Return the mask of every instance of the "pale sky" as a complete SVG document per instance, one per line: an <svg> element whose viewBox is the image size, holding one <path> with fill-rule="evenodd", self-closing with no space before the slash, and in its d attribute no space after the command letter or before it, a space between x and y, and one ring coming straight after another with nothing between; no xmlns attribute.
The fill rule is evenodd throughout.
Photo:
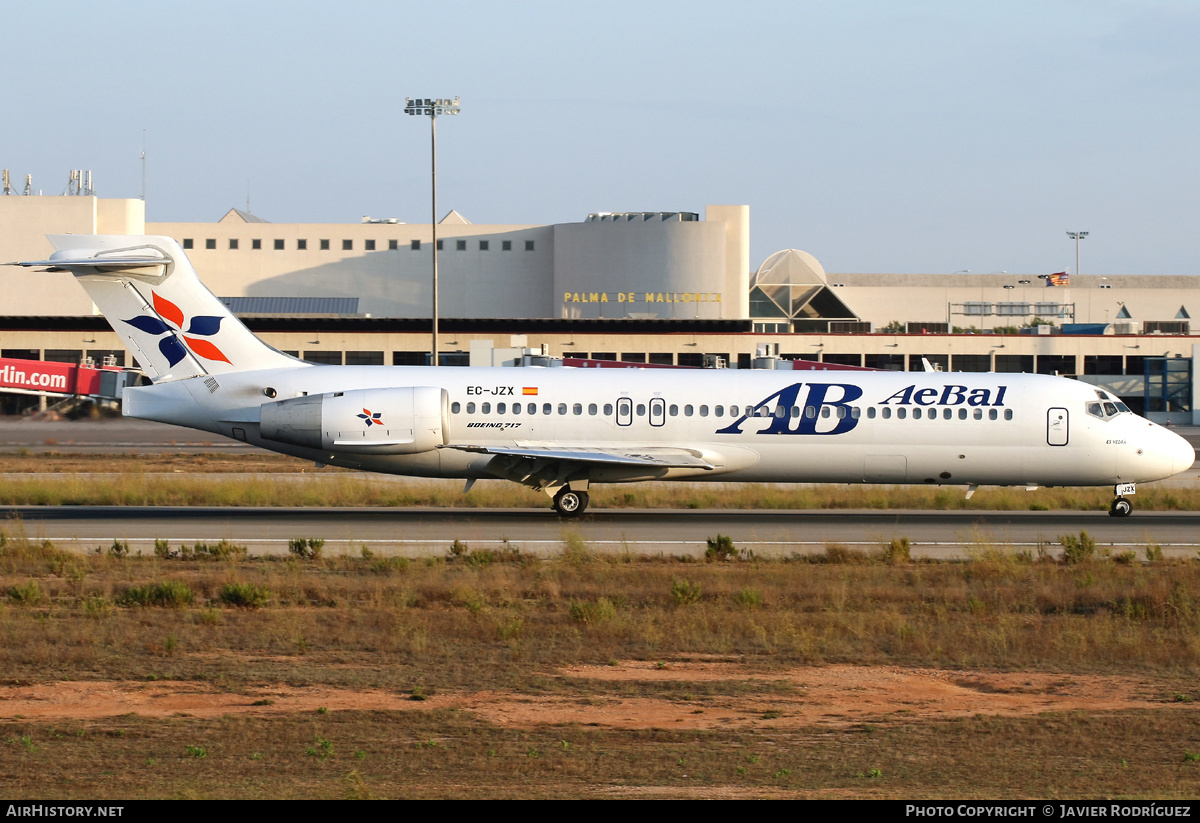
<svg viewBox="0 0 1200 823"><path fill-rule="evenodd" d="M0 160L20 191L26 172L46 195L64 192L71 168L91 169L101 197L139 196L143 129L148 153L147 220L216 221L230 207L246 208L274 222L357 222L364 214L421 223L429 220L429 120L402 114L405 96L462 97L462 114L438 120L439 213L454 207L474 223L574 223L597 211L703 211L706 204L749 204L753 267L784 247L808 250L831 272L1051 272L1074 267L1075 247L1066 230L1089 230L1082 254L1083 273L1200 274L1200 3L1179 1L867 0L764 2L375 2L93 2L4 0L6 63L0 86L6 109L0 130Z"/></svg>

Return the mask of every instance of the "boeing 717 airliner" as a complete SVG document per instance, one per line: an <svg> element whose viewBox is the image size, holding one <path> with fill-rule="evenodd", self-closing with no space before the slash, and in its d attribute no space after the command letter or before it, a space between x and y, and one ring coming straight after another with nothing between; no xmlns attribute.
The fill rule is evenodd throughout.
<svg viewBox="0 0 1200 823"><path fill-rule="evenodd" d="M153 382L123 390L124 415L199 429L319 463L400 475L466 479L502 478L545 492L562 517L583 514L591 484L660 480L967 485L969 495L980 485L1054 486L1075 485L1113 486L1112 515L1128 516L1135 484L1169 477L1191 467L1196 455L1185 439L1134 414L1108 392L1073 380L1043 375L979 373L616 370L344 366L315 365L275 350L255 337L200 281L182 248L171 238L148 236L54 236L52 258L18 265L71 271Z"/></svg>

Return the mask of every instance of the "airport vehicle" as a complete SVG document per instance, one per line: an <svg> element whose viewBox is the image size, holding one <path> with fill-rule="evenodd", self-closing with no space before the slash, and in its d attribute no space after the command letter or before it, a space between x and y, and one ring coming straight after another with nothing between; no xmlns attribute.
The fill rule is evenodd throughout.
<svg viewBox="0 0 1200 823"><path fill-rule="evenodd" d="M1023 374L859 371L679 370L337 366L311 364L273 349L256 337L201 283L182 248L172 238L147 236L52 236L56 251L49 260L18 264L71 271L144 369L152 384L123 389L123 414L207 431L315 462L391 474L465 479L467 492L477 479L501 478L544 491L562 517L583 514L591 484L654 480L860 483L966 485L968 498L979 485L1113 485L1112 516L1130 515L1135 484L1168 477L1192 467L1196 453L1183 438L1134 414L1115 397L1084 383L1052 376Z"/></svg>

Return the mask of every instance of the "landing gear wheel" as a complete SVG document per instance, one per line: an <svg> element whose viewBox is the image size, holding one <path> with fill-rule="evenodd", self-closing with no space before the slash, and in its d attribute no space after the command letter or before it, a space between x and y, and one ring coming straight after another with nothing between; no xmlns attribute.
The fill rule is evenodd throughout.
<svg viewBox="0 0 1200 823"><path fill-rule="evenodd" d="M1118 497L1113 502L1110 508L1109 515L1115 517L1126 517L1130 515L1133 509L1132 503L1126 498L1122 497Z"/></svg>
<svg viewBox="0 0 1200 823"><path fill-rule="evenodd" d="M584 491L575 491L568 487L560 490L555 496L552 506L561 517L577 517L583 514L588 505L589 499L588 493Z"/></svg>

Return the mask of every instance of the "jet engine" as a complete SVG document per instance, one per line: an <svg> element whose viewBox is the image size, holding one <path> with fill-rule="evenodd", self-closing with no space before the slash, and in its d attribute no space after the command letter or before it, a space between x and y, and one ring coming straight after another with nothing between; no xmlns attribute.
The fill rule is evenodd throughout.
<svg viewBox="0 0 1200 823"><path fill-rule="evenodd" d="M449 442L449 397L446 390L434 387L397 387L374 389L362 389L296 397L261 405L260 413L260 434L267 440L326 451L372 454L410 454L428 451Z"/></svg>

